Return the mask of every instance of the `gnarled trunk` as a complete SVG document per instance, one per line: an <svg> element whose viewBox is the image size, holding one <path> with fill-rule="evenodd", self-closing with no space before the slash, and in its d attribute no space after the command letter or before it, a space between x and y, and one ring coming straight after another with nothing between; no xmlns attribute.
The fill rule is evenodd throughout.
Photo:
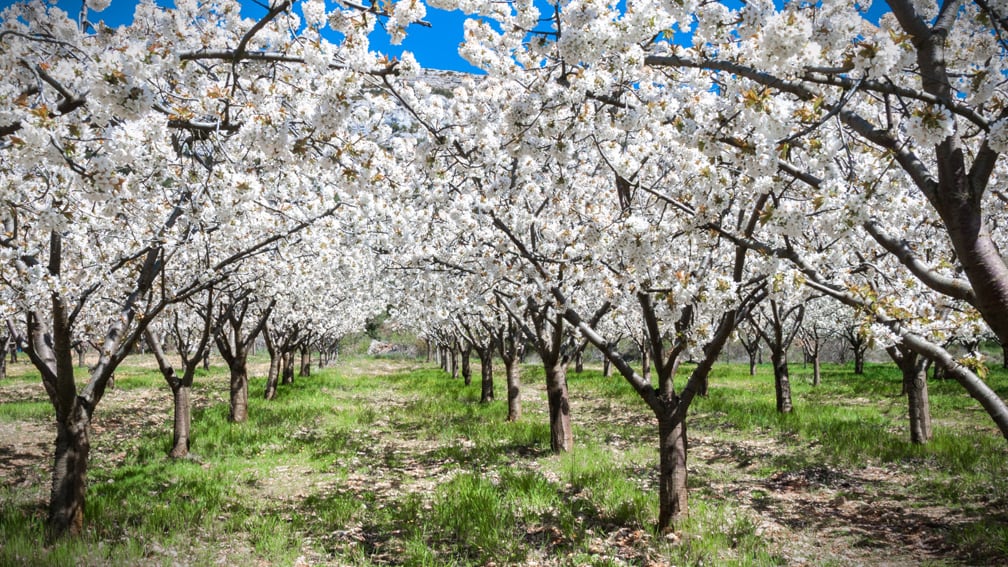
<svg viewBox="0 0 1008 567"><path fill-rule="evenodd" d="M687 472L686 464L687 454L686 422L678 417L678 412L671 412L671 415L659 416L659 440L660 462L659 487L659 515L657 527L660 532L672 527L674 521L688 513Z"/></svg>
<svg viewBox="0 0 1008 567"><path fill-rule="evenodd" d="M75 536L80 534L83 528L83 519L87 470L90 446L88 432L90 417L78 397L64 419L57 421L57 436L53 468L47 534L49 541L54 541L65 535Z"/></svg>
<svg viewBox="0 0 1008 567"><path fill-rule="evenodd" d="M902 376L902 393L907 396L910 435L912 444L923 444L928 442L932 436L931 418L927 382L927 368L930 362L928 359L901 345L897 345L887 349L888 353L900 369Z"/></svg>
<svg viewBox="0 0 1008 567"><path fill-rule="evenodd" d="M567 452L573 448L573 437L570 419L570 411L565 366L561 363L545 364L549 415L551 448L554 453Z"/></svg>

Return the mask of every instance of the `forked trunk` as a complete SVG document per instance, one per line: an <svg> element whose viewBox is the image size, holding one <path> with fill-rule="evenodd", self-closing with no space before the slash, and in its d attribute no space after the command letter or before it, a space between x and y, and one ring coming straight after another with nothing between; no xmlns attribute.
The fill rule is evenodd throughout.
<svg viewBox="0 0 1008 567"><path fill-rule="evenodd" d="M248 415L248 386L247 367L245 357L238 360L234 360L234 364L230 365L230 406L229 421L236 423L246 422Z"/></svg>
<svg viewBox="0 0 1008 567"><path fill-rule="evenodd" d="M492 346L487 347L479 350L480 361L481 365L481 403L488 403L494 400L493 366L492 365Z"/></svg>
<svg viewBox="0 0 1008 567"><path fill-rule="evenodd" d="M890 350L890 355L896 362L901 369L903 393L907 395L910 434L912 444L926 444L932 438L932 431L928 389L927 382L927 368L930 361L907 349Z"/></svg>
<svg viewBox="0 0 1008 567"><path fill-rule="evenodd" d="M660 532L669 530L677 518L684 517L688 512L687 473L686 463L687 455L687 441L685 421L675 416L676 412L672 412L673 415L659 417L660 470L659 481L659 515L657 527Z"/></svg>
<svg viewBox="0 0 1008 567"><path fill-rule="evenodd" d="M174 417L172 450L168 453L171 458L181 458L187 456L190 448L191 414L190 397L191 387L178 383L177 387L173 387Z"/></svg>
<svg viewBox="0 0 1008 567"><path fill-rule="evenodd" d="M756 353L749 353L749 376L756 376L756 365L757 367L756 358Z"/></svg>
<svg viewBox="0 0 1008 567"><path fill-rule="evenodd" d="M520 381L520 367L513 358L505 358L504 361L507 378L508 404L508 410L507 421L518 421L521 416Z"/></svg>
<svg viewBox="0 0 1008 567"><path fill-rule="evenodd" d="M573 446L573 437L570 419L570 411L565 366L561 363L553 365L547 365L545 369L546 373L549 417L550 421L550 428L551 448L554 453L569 452Z"/></svg>
<svg viewBox="0 0 1008 567"><path fill-rule="evenodd" d="M82 533L86 479L90 446L88 432L90 418L78 397L64 421L57 421L57 436L53 469L47 535L50 542L55 541L66 535L75 536Z"/></svg>
<svg viewBox="0 0 1008 567"><path fill-rule="evenodd" d="M774 376L776 403L778 413L790 413L793 409L787 362L786 356L783 353L773 352L771 354L774 370Z"/></svg>

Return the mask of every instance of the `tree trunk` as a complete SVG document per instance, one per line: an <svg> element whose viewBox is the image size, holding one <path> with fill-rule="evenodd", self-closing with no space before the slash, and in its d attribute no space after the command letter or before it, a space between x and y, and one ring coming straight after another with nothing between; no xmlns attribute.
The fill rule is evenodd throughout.
<svg viewBox="0 0 1008 567"><path fill-rule="evenodd" d="M688 513L687 473L686 463L687 455L687 446L686 425L684 421L675 417L676 412L670 412L674 415L662 416L659 420L660 467L659 486L659 515L657 527L659 531L664 531L672 527L674 521Z"/></svg>
<svg viewBox="0 0 1008 567"><path fill-rule="evenodd" d="M454 349L449 349L449 363L452 379L457 379L459 375L459 357L458 352Z"/></svg>
<svg viewBox="0 0 1008 567"><path fill-rule="evenodd" d="M902 393L907 395L909 424L911 442L915 444L923 444L928 442L932 436L931 418L927 382L927 368L930 362L928 359L907 348L899 346L895 346L886 349L890 356L901 370L902 378Z"/></svg>
<svg viewBox="0 0 1008 567"><path fill-rule="evenodd" d="M6 351L0 353L0 380L3 380L7 378L7 360Z"/></svg>
<svg viewBox="0 0 1008 567"><path fill-rule="evenodd" d="M793 409L788 371L786 353L771 350L771 357L774 369L775 392L776 398L776 405L778 413L790 413Z"/></svg>
<svg viewBox="0 0 1008 567"><path fill-rule="evenodd" d="M282 355L278 355L274 350L270 350L270 361L265 389L264 398L267 400L271 400L275 398L277 387L278 386L280 370Z"/></svg>
<svg viewBox="0 0 1008 567"><path fill-rule="evenodd" d="M85 359L86 349L83 345L75 348L77 356L78 361L77 362L77 366L81 368L86 367L86 363Z"/></svg>
<svg viewBox="0 0 1008 567"><path fill-rule="evenodd" d="M90 419L87 412L80 402L80 398L76 398L65 420L57 420L57 436L54 463L52 471L52 482L47 533L50 542L55 541L66 535L75 536L81 533L83 526L83 517L85 502L85 488L90 446L88 434Z"/></svg>
<svg viewBox="0 0 1008 567"><path fill-rule="evenodd" d="M493 358L492 344L478 350L481 366L481 403L488 403L494 400L493 368L492 364Z"/></svg>
<svg viewBox="0 0 1008 567"><path fill-rule="evenodd" d="M813 356L813 386L819 386L821 382L821 368L820 359L818 351L816 351Z"/></svg>
<svg viewBox="0 0 1008 567"><path fill-rule="evenodd" d="M573 446L573 438L570 420L570 411L565 367L561 362L545 365L546 376L551 440L551 448L554 453L569 452Z"/></svg>
<svg viewBox="0 0 1008 567"><path fill-rule="evenodd" d="M229 366L230 374L230 406L229 421L236 423L241 423L246 421L248 417L248 388L247 361L243 352L240 357L235 359Z"/></svg>
<svg viewBox="0 0 1008 567"><path fill-rule="evenodd" d="M575 372L579 374L584 372L583 350L579 350L576 354L575 361Z"/></svg>
<svg viewBox="0 0 1008 567"><path fill-rule="evenodd" d="M859 344L858 344L853 347L854 361L854 375L864 375L864 370L865 356L867 348Z"/></svg>
<svg viewBox="0 0 1008 567"><path fill-rule="evenodd" d="M471 384L471 379L472 375L471 370L471 347L466 347L461 349L461 372L465 385L468 386Z"/></svg>
<svg viewBox="0 0 1008 567"><path fill-rule="evenodd" d="M507 421L518 421L521 416L520 381L520 366L514 358L504 358L505 367L507 378L507 388L508 410Z"/></svg>
<svg viewBox="0 0 1008 567"><path fill-rule="evenodd" d="M311 373L311 348L305 346L300 349L300 360L299 377L309 377Z"/></svg>
<svg viewBox="0 0 1008 567"><path fill-rule="evenodd" d="M932 438L932 431L928 389L927 384L926 361L920 360L910 373L904 375L905 386L907 390L911 439L912 443L919 444L927 443Z"/></svg>
<svg viewBox="0 0 1008 567"><path fill-rule="evenodd" d="M285 385L292 384L294 381L294 351L285 351L282 355L282 374L281 383Z"/></svg>
<svg viewBox="0 0 1008 567"><path fill-rule="evenodd" d="M180 383L173 388L174 415L172 448L168 455L173 458L181 458L187 456L190 448L191 416L191 410L190 399L191 387Z"/></svg>
<svg viewBox="0 0 1008 567"><path fill-rule="evenodd" d="M651 381L651 372L650 349L645 342L640 349L642 364L642 378L647 381Z"/></svg>
<svg viewBox="0 0 1008 567"><path fill-rule="evenodd" d="M608 378L612 376L612 367L611 363L608 358L603 357L603 375Z"/></svg>
<svg viewBox="0 0 1008 567"><path fill-rule="evenodd" d="M209 348L208 351L204 354L202 363L204 371L209 371L210 367L210 357Z"/></svg>

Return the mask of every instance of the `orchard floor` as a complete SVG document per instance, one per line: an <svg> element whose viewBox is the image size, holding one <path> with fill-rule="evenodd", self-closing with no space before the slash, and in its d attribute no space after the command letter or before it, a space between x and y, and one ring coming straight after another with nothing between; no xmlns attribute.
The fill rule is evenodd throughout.
<svg viewBox="0 0 1008 567"><path fill-rule="evenodd" d="M41 541L53 437L51 409L35 373L24 363L12 365L0 388L0 564L331 565L1008 565L1008 445L978 406L953 383L931 383L936 438L927 448L909 445L898 375L887 365L872 366L862 378L841 367L826 368L822 385L813 388L802 365L793 365L796 414L776 416L769 367L750 378L741 366L719 367L711 378L711 395L694 403L689 421L690 515L670 534L655 535L651 527L657 514L657 430L645 406L619 378L603 378L597 370L568 376L576 450L560 456L550 454L542 373L533 366L524 367L523 414L520 423L506 423L502 368L496 371L498 401L479 405L478 364L469 388L424 362L353 358L281 387L277 401L258 401L263 381L253 378L249 423L226 424L227 374L220 367L196 379L192 458L175 462L164 456L171 433L170 396L151 359L136 356L124 365L94 418L86 534L79 540L44 549ZM998 370L988 380L1006 398L1008 375ZM266 373L263 360L250 368L256 377Z"/></svg>

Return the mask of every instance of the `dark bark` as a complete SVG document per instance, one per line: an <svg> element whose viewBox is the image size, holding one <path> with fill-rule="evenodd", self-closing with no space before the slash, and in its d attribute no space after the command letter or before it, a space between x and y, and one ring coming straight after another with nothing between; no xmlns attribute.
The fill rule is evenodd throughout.
<svg viewBox="0 0 1008 567"><path fill-rule="evenodd" d="M575 357L575 372L579 374L584 372L584 360L583 351L578 351Z"/></svg>
<svg viewBox="0 0 1008 567"><path fill-rule="evenodd" d="M506 325L498 325L496 345L505 367L507 383L507 392L508 408L507 421L518 421L521 416L521 400L520 395L521 381L521 372L519 363L524 347L520 334L513 321L508 320Z"/></svg>
<svg viewBox="0 0 1008 567"><path fill-rule="evenodd" d="M804 305L800 304L789 307L783 305L775 300L771 300L767 309L761 308L763 324L754 326L756 331L767 346L770 352L774 373L775 394L777 411L781 413L789 413L793 411L787 357L787 351L800 329L804 314Z"/></svg>
<svg viewBox="0 0 1008 567"><path fill-rule="evenodd" d="M246 421L248 416L248 389L247 358L254 341L266 324L274 303L270 302L261 312L259 319L246 330L245 318L250 314L253 304L248 298L242 298L224 307L222 318L226 327L214 337L220 353L228 365L230 378L230 400L229 421L239 423Z"/></svg>
<svg viewBox="0 0 1008 567"><path fill-rule="evenodd" d="M771 358L774 369L774 377L776 406L778 413L789 413L793 411L787 359L785 352L776 352L771 349Z"/></svg>
<svg viewBox="0 0 1008 567"><path fill-rule="evenodd" d="M85 357L86 353L86 345L82 341L74 346L74 350L77 355L77 366L81 368L86 367Z"/></svg>
<svg viewBox="0 0 1008 567"><path fill-rule="evenodd" d="M301 377L309 377L311 374L311 350L308 344L303 344L300 348L300 366L298 375Z"/></svg>
<svg viewBox="0 0 1008 567"><path fill-rule="evenodd" d="M294 368L294 351L290 350L284 350L281 356L281 364L282 368L281 377L281 384L286 385L293 384L295 375Z"/></svg>
<svg viewBox="0 0 1008 567"><path fill-rule="evenodd" d="M900 369L902 377L902 393L907 396L910 437L913 444L926 444L932 438L932 430L927 378L928 359L904 347L898 345L887 349L888 353Z"/></svg>
<svg viewBox="0 0 1008 567"><path fill-rule="evenodd" d="M275 398L279 379L281 361L281 357L278 351L278 346L273 337L273 331L267 323L263 330L264 341L268 352L270 361L267 376L264 394L264 399L271 400Z"/></svg>
<svg viewBox="0 0 1008 567"><path fill-rule="evenodd" d="M570 418L570 411L565 364L555 362L545 367L546 375L551 448L554 453L569 452L573 447L573 436Z"/></svg>
<svg viewBox="0 0 1008 567"><path fill-rule="evenodd" d="M646 341L638 346L641 358L642 376L645 380L650 381L651 379L651 369L650 350L647 346ZM706 385L702 394L702 395L706 396Z"/></svg>
<svg viewBox="0 0 1008 567"><path fill-rule="evenodd" d="M57 435L52 476L47 534L49 540L54 541L66 534L75 535L80 534L83 528L83 523L87 470L90 447L88 431L90 424L90 416L79 396L68 410L64 418L57 420Z"/></svg>
<svg viewBox="0 0 1008 567"><path fill-rule="evenodd" d="M157 362L161 373L172 392L173 402L173 439L169 457L180 458L187 456L190 449L191 425L191 408L190 395L196 368L200 364L203 350L208 348L210 329L209 321L206 322L198 343L195 347L197 353L193 356L189 356L190 344L186 341L177 319L175 319L175 339L177 349L182 360L183 370L182 377L177 376L174 368L170 365L161 345L161 340L148 329L144 334Z"/></svg>
<svg viewBox="0 0 1008 567"><path fill-rule="evenodd" d="M760 339L758 333L747 334L740 330L738 334L739 340L747 354L749 365L749 376L755 376L758 356L760 355ZM751 321L745 325L752 325Z"/></svg>
<svg viewBox="0 0 1008 567"><path fill-rule="evenodd" d="M7 355L10 349L10 345L12 341L10 335L0 335L0 380L7 379Z"/></svg>
<svg viewBox="0 0 1008 567"><path fill-rule="evenodd" d="M659 529L669 528L676 518L682 517L688 514L687 470L687 451L688 447L684 412L674 412L659 419L659 443L660 455L659 496L660 506L658 522Z"/></svg>
<svg viewBox="0 0 1008 567"><path fill-rule="evenodd" d="M471 354L472 348L468 341L461 349L461 353L460 357L461 363L461 372L465 386L470 386L472 378L471 363Z"/></svg>
<svg viewBox="0 0 1008 567"><path fill-rule="evenodd" d="M494 400L493 365L493 343L477 348L480 359L481 369L481 403L488 403Z"/></svg>

